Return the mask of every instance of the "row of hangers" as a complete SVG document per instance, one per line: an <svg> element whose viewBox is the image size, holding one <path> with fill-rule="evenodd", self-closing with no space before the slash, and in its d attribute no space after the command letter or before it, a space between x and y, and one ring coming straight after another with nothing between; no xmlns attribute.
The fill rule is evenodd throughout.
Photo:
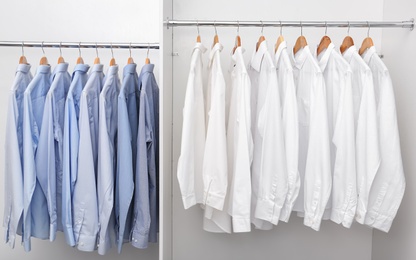
<svg viewBox="0 0 416 260"><path fill-rule="evenodd" d="M301 34L297 39L295 45L293 48L294 55L301 49L308 45L305 36L303 36L303 31L302 22L300 22ZM368 27L367 37L363 41L361 46L359 50L359 54L362 55L366 50L374 45L372 38L369 35L370 25L367 21ZM318 46L317 51L318 56L323 50L327 49L329 45L332 41L327 35L327 23L325 29L325 34L322 38ZM348 25L347 35L344 39L340 48L341 53L343 53L350 47L354 45L353 39L349 36L350 26ZM239 24L237 21L237 35L235 39L235 45L232 52L234 53L237 48L241 46L241 38L239 34ZM280 34L276 42L274 51L276 52L279 46L284 40L282 32L282 23L280 26ZM264 26L261 21L262 25L261 35L256 44L256 52L260 45L265 39L263 32ZM220 41L219 40L216 27L214 23L215 33L212 47L213 46ZM198 33L196 41L201 43L201 38L199 32L199 26L197 22L197 29Z"/></svg>
<svg viewBox="0 0 416 260"><path fill-rule="evenodd" d="M41 47L43 54L42 58L40 60L39 64L42 65L48 65L49 63L44 51L43 46L43 41ZM22 55L19 59L19 64L28 64L27 59L24 54L24 46L23 48L24 43L22 43ZM78 48L79 52L79 56L77 59L76 64L84 64L84 61L81 54L81 50L80 43ZM65 61L62 55L61 43L59 47L60 53L60 55L57 62L58 64L63 63L65 63ZM116 65L116 62L114 57L112 45L111 44L111 49L112 57L109 65L112 66ZM101 64L100 59L98 55L98 49L96 45L96 57L94 60L94 64ZM127 64L131 64L135 63L131 55L131 45L129 49L130 55L127 61ZM150 64L150 60L148 56L149 54L149 49L151 48L147 48L147 55L145 60L145 64Z"/></svg>

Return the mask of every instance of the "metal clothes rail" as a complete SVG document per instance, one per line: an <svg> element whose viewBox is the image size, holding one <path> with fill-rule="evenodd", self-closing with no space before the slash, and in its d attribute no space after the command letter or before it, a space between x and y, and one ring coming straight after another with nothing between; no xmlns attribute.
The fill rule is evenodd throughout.
<svg viewBox="0 0 416 260"><path fill-rule="evenodd" d="M164 23L167 27L198 26L232 27L339 27L346 28L350 27L371 28L405 28L413 30L414 26L414 18L408 20L402 21L237 21L215 20L171 20L167 19Z"/></svg>
<svg viewBox="0 0 416 260"><path fill-rule="evenodd" d="M99 42L56 42L24 41L0 41L0 47L28 47L51 48L91 48L124 49L159 49L159 43L121 43Z"/></svg>

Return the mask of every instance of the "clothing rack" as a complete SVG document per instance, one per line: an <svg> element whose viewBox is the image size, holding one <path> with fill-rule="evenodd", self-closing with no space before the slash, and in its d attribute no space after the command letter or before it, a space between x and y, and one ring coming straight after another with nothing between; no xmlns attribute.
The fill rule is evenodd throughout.
<svg viewBox="0 0 416 260"><path fill-rule="evenodd" d="M85 43L77 42L58 42L24 41L0 41L0 47L28 47L51 48L96 48L119 49L159 49L159 43L121 43L99 42L83 42Z"/></svg>
<svg viewBox="0 0 416 260"><path fill-rule="evenodd" d="M237 21L215 20L169 20L169 17L165 22L166 28L172 27L195 26L203 26L226 27L337 27L346 28L350 27L369 28L405 28L413 30L414 26L414 18L404 21Z"/></svg>

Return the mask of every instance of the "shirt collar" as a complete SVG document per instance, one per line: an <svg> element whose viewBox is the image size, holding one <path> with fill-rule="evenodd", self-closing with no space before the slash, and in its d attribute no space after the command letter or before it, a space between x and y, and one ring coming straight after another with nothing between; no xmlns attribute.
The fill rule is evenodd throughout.
<svg viewBox="0 0 416 260"><path fill-rule="evenodd" d="M65 62L63 63L61 63L57 64L53 71L53 75L54 75L59 72L66 72L68 69L69 64Z"/></svg>
<svg viewBox="0 0 416 260"><path fill-rule="evenodd" d="M310 55L310 50L308 45L307 45L301 49L295 54L292 51L292 58L294 62L294 65L299 69L301 69L303 66L306 60L308 55Z"/></svg>
<svg viewBox="0 0 416 260"><path fill-rule="evenodd" d="M202 53L204 53L208 50L207 49L202 43L198 42L196 42L194 47L194 51L195 49L199 49Z"/></svg>
<svg viewBox="0 0 416 260"><path fill-rule="evenodd" d="M210 52L210 65L211 67L214 56L215 55L217 51L221 52L223 48L222 44L220 43L216 43L213 47Z"/></svg>
<svg viewBox="0 0 416 260"><path fill-rule="evenodd" d="M262 42L261 42L256 52L255 50L252 56L251 61L250 63L252 68L259 72L261 67L261 65L264 55L267 51L267 41L265 40Z"/></svg>
<svg viewBox="0 0 416 260"><path fill-rule="evenodd" d="M112 65L114 66L110 66L107 71L107 74L110 75L114 75L118 73L119 66L117 65Z"/></svg>
<svg viewBox="0 0 416 260"><path fill-rule="evenodd" d="M77 71L85 73L88 72L88 71L90 67L89 65L85 64L76 64L75 69L74 67L74 72Z"/></svg>
<svg viewBox="0 0 416 260"><path fill-rule="evenodd" d="M243 56L242 56L245 51L246 50L242 47L240 46L235 49L234 53L232 53L232 58L233 62L232 63L232 67L234 67L234 66L238 69L245 69L244 63ZM230 72L232 69L233 68L230 68Z"/></svg>
<svg viewBox="0 0 416 260"><path fill-rule="evenodd" d="M40 73L47 74L51 72L51 66L49 65L40 65L37 69L37 73Z"/></svg>
<svg viewBox="0 0 416 260"><path fill-rule="evenodd" d="M348 63L350 63L353 55L356 51L357 52L355 45L350 46L347 50L345 50L343 54L342 54L345 59L346 59Z"/></svg>
<svg viewBox="0 0 416 260"><path fill-rule="evenodd" d="M328 63L329 59L330 56L335 47L333 43L332 42L328 45L327 49L320 53L317 58L318 59L318 63L321 69L321 71L324 71Z"/></svg>
<svg viewBox="0 0 416 260"><path fill-rule="evenodd" d="M132 74L136 73L137 64L133 63L132 64L128 64L124 67L123 71L123 75Z"/></svg>
<svg viewBox="0 0 416 260"><path fill-rule="evenodd" d="M20 64L18 65L16 70L23 73L28 73L30 71L31 65L29 64Z"/></svg>
<svg viewBox="0 0 416 260"><path fill-rule="evenodd" d="M282 41L284 42L281 42L275 54L275 66L277 67L278 62L280 58L282 51L287 48L287 44L286 41Z"/></svg>
<svg viewBox="0 0 416 260"><path fill-rule="evenodd" d="M369 48L361 55L365 62L368 64L370 60L374 53L375 55L376 53L376 51L375 46L372 46Z"/></svg>
<svg viewBox="0 0 416 260"><path fill-rule="evenodd" d="M103 70L104 65L102 64L94 64L91 70L91 73L96 72L102 72Z"/></svg>
<svg viewBox="0 0 416 260"><path fill-rule="evenodd" d="M145 64L142 68L141 73L148 72L153 72L154 68L154 64Z"/></svg>

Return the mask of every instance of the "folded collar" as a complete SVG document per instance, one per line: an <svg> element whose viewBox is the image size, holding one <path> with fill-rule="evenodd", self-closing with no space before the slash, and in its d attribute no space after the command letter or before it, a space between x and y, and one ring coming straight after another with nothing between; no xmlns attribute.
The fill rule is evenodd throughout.
<svg viewBox="0 0 416 260"><path fill-rule="evenodd" d="M275 64L276 68L279 61L282 51L287 48L287 44L286 41L282 41L284 42L281 42L275 54Z"/></svg>
<svg viewBox="0 0 416 260"><path fill-rule="evenodd" d="M51 72L51 66L49 65L40 65L37 69L37 73L40 73L47 74Z"/></svg>
<svg viewBox="0 0 416 260"><path fill-rule="evenodd" d="M330 56L335 47L333 43L331 42L326 50L317 57L318 59L318 63L321 69L321 71L324 71L328 63L329 59Z"/></svg>
<svg viewBox="0 0 416 260"><path fill-rule="evenodd" d="M118 73L119 67L117 64L116 65L110 66L107 71L107 75L114 75Z"/></svg>
<svg viewBox="0 0 416 260"><path fill-rule="evenodd" d="M20 64L18 65L16 70L23 73L28 73L30 71L31 67L31 65L29 64Z"/></svg>
<svg viewBox="0 0 416 260"><path fill-rule="evenodd" d="M86 64L77 64L74 69L74 72L77 71L85 73L89 71L88 70L90 69L90 66Z"/></svg>
<svg viewBox="0 0 416 260"><path fill-rule="evenodd" d="M355 45L350 46L347 50L345 50L343 54L342 54L345 59L346 59L348 63L350 63L353 55L356 51L357 52Z"/></svg>
<svg viewBox="0 0 416 260"><path fill-rule="evenodd" d="M207 49L202 43L198 42L197 41L194 47L194 51L195 49L199 49L202 53L204 53L208 50Z"/></svg>
<svg viewBox="0 0 416 260"><path fill-rule="evenodd" d="M132 63L131 64L127 64L123 69L123 75L132 74L136 73L137 65L138 64Z"/></svg>
<svg viewBox="0 0 416 260"><path fill-rule="evenodd" d="M141 73L149 72L153 72L154 68L154 64L145 64L142 68Z"/></svg>
<svg viewBox="0 0 416 260"><path fill-rule="evenodd" d="M376 54L376 51L375 46L373 46L369 48L361 55L365 62L368 64L372 56L372 55Z"/></svg>
<svg viewBox="0 0 416 260"><path fill-rule="evenodd" d="M264 55L267 51L267 41L265 40L262 42L261 42L259 47L257 51L254 51L253 55L252 56L251 61L250 63L252 68L259 72L261 67L261 65Z"/></svg>
<svg viewBox="0 0 416 260"><path fill-rule="evenodd" d="M308 55L310 55L310 50L308 45L298 51L296 54L293 54L293 51L292 54L292 58L294 62L294 66L295 66L299 69L301 69L303 66L305 62Z"/></svg>
<svg viewBox="0 0 416 260"><path fill-rule="evenodd" d="M210 52L210 66L212 66L213 59L214 57L217 52L217 51L221 52L223 48L222 44L220 43L216 43L213 47Z"/></svg>
<svg viewBox="0 0 416 260"><path fill-rule="evenodd" d="M91 70L91 74L93 72L102 72L103 70L104 65L102 64L94 64Z"/></svg>

